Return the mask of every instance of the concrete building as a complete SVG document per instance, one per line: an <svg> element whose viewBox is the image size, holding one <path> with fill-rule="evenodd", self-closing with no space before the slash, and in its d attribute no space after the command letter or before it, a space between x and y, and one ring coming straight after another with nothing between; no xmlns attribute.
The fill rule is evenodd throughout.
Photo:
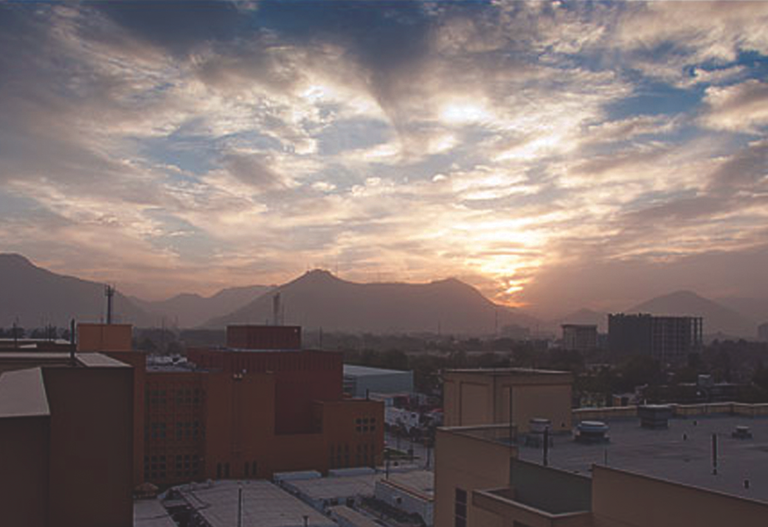
<svg viewBox="0 0 768 527"><path fill-rule="evenodd" d="M413 393L413 371L402 371L345 364L343 368L345 393L354 397L366 397L368 393L390 394L405 393Z"/></svg>
<svg viewBox="0 0 768 527"><path fill-rule="evenodd" d="M609 351L616 354L631 355L649 355L664 362L685 360L690 353L697 353L701 351L703 340L703 321L702 317L682 316L655 316L648 314L610 314L608 322L608 341Z"/></svg>
<svg viewBox="0 0 768 527"><path fill-rule="evenodd" d="M336 468L374 466L382 460L384 444L384 408L381 402L344 398L342 390L342 353L300 349L293 330L285 332L264 326L250 328L238 325L227 341L242 344L256 341L260 346L298 344L294 349L190 349L187 353L188 362L149 364L144 353L133 351L110 351L109 355L134 367L133 460L134 487L146 482L164 486L208 479L247 479L267 478L280 471L313 470L324 472ZM258 336L263 327L267 336Z"/></svg>
<svg viewBox="0 0 768 527"><path fill-rule="evenodd" d="M595 350L598 346L598 334L596 325L570 324L562 324L562 343L563 349L584 352Z"/></svg>
<svg viewBox="0 0 768 527"><path fill-rule="evenodd" d="M98 353L82 353L7 352L0 355L0 498L0 521L2 525L32 527L131 527L133 523L132 480L132 429L133 373L129 366Z"/></svg>
<svg viewBox="0 0 768 527"><path fill-rule="evenodd" d="M542 443L534 446L522 440L525 436L514 423L442 428L437 431L435 478L435 526L440 527L672 527L682 525L713 527L728 525L755 527L764 525L768 516L768 473L762 470L763 449L768 448L768 405L746 405L730 403L721 405L665 406L666 426L642 427L637 407L573 410L573 420L597 428L599 424L607 428L610 440L588 443L578 442L569 434L554 434L546 451ZM713 433L717 443L717 458L712 457Z"/></svg>
<svg viewBox="0 0 768 527"><path fill-rule="evenodd" d="M446 371L443 376L444 406L444 424L448 427L501 423L509 423L511 418L521 432L527 432L531 419L549 419L552 432L569 432L571 428L572 373L567 372L513 368L497 369L459 369Z"/></svg>
<svg viewBox="0 0 768 527"><path fill-rule="evenodd" d="M758 340L765 342L768 342L768 322L761 324L758 328L757 332Z"/></svg>

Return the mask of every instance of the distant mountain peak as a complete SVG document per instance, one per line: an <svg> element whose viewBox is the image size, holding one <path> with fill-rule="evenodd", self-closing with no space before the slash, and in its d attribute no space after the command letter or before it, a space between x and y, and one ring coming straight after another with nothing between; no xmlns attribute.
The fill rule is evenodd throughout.
<svg viewBox="0 0 768 527"><path fill-rule="evenodd" d="M17 253L0 253L0 263L4 263L10 265L15 265L29 267L35 267L35 265L28 259L22 255Z"/></svg>

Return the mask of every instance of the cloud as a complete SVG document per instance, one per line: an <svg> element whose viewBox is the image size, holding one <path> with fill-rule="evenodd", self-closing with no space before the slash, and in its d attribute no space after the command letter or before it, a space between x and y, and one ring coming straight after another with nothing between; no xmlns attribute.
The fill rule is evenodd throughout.
<svg viewBox="0 0 768 527"><path fill-rule="evenodd" d="M742 83L724 87L711 87L707 88L704 101L707 106L705 113L701 118L701 123L710 128L737 132L757 134L764 130L768 123L768 83L753 78Z"/></svg>
<svg viewBox="0 0 768 527"><path fill-rule="evenodd" d="M727 249L743 255L759 244L765 217L765 83L759 76L766 58L765 9L757 4L681 3L390 3L294 2L153 4L116 2L67 5L0 5L0 150L0 244L62 269L103 280L113 273L137 291L165 292L254 282L275 283L290 278L311 263L338 262L349 278L429 280L441 276L463 276L501 302L550 300L545 281L570 266L623 274L614 263L632 261L634 270L653 272L663 264Z"/></svg>

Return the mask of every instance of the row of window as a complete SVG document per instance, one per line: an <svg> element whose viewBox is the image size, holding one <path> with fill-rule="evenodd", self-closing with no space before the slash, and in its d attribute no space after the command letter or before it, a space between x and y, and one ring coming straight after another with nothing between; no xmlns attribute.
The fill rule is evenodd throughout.
<svg viewBox="0 0 768 527"><path fill-rule="evenodd" d="M359 433L367 433L376 431L376 417L365 417L363 418L356 418L356 431Z"/></svg>
<svg viewBox="0 0 768 527"><path fill-rule="evenodd" d="M167 402L175 400L177 405L192 404L199 405L205 396L205 390L185 388L186 389L169 390L161 389L145 390L145 401L148 406L165 406Z"/></svg>
<svg viewBox="0 0 768 527"><path fill-rule="evenodd" d="M375 464L375 446L366 444L357 444L355 454L355 465L351 463L351 456L349 444L330 445L329 450L329 464L331 468L345 468L353 466L369 466Z"/></svg>
<svg viewBox="0 0 768 527"><path fill-rule="evenodd" d="M204 438L205 434L205 428L197 421L176 422L175 438L178 440L189 439ZM167 432L167 424L164 422L152 422L149 426L145 426L145 440L154 439L165 439L170 436Z"/></svg>
<svg viewBox="0 0 768 527"><path fill-rule="evenodd" d="M200 467L199 456L192 454L178 454L175 456L158 455L144 456L144 476L147 481L161 481L166 479L169 473L178 478L191 478L200 475ZM170 471L170 461L176 461L173 465L174 471Z"/></svg>

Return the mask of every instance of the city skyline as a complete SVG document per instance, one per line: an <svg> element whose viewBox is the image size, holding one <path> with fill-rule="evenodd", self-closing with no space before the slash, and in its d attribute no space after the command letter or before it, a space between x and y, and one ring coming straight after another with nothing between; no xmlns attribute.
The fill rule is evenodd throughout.
<svg viewBox="0 0 768 527"><path fill-rule="evenodd" d="M0 5L0 112L0 250L20 253L57 272L119 283L122 291L154 299L182 292L211 293L226 286L283 283L311 267L326 267L353 281L426 281L455 276L476 286L493 301L553 312L600 303L615 305L679 289L693 289L707 296L768 296L759 272L768 265L768 173L768 82L768 4L757 2L547 3L493 2L407 3L274 2L126 4L112 3Z"/></svg>

